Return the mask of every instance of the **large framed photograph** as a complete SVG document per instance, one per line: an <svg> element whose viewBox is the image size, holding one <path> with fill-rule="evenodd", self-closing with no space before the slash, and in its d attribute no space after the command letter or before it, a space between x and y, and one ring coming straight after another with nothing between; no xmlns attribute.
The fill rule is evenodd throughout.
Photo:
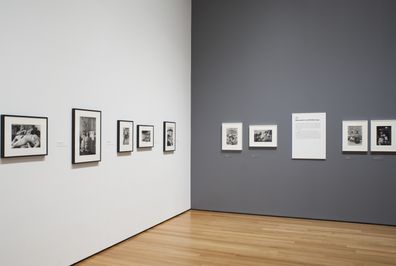
<svg viewBox="0 0 396 266"><path fill-rule="evenodd" d="M133 150L133 135L134 123L133 121L119 120L117 122L117 152L119 153L128 152L132 152Z"/></svg>
<svg viewBox="0 0 396 266"><path fill-rule="evenodd" d="M33 156L43 156L48 155L48 118L46 117L20 116L14 115L1 115L1 122L2 133L1 142L1 157L4 158Z"/></svg>
<svg viewBox="0 0 396 266"><path fill-rule="evenodd" d="M343 121L342 124L343 131L342 138L342 150L345 152L368 152L368 120L354 120L352 121Z"/></svg>
<svg viewBox="0 0 396 266"><path fill-rule="evenodd" d="M174 122L165 121L164 123L163 121L163 127L164 147L164 151L167 152L171 152L176 150L176 123Z"/></svg>
<svg viewBox="0 0 396 266"><path fill-rule="evenodd" d="M222 123L222 150L242 150L243 146L243 124L241 123Z"/></svg>
<svg viewBox="0 0 396 266"><path fill-rule="evenodd" d="M140 148L150 148L154 147L154 126L152 125L138 125L137 128L137 147Z"/></svg>
<svg viewBox="0 0 396 266"><path fill-rule="evenodd" d="M74 108L72 111L72 163L74 164L94 162L98 162L101 161L101 111L93 110L80 109Z"/></svg>
<svg viewBox="0 0 396 266"><path fill-rule="evenodd" d="M277 147L277 125L250 125L249 128L249 147Z"/></svg>
<svg viewBox="0 0 396 266"><path fill-rule="evenodd" d="M396 120L371 120L371 151L376 152L396 152Z"/></svg>

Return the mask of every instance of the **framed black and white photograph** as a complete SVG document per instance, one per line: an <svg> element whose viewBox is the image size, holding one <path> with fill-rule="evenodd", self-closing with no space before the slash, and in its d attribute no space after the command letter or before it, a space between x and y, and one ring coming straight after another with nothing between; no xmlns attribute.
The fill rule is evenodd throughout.
<svg viewBox="0 0 396 266"><path fill-rule="evenodd" d="M342 124L343 131L342 138L343 138L342 143L342 152L368 152L368 120L353 120L351 121L343 121Z"/></svg>
<svg viewBox="0 0 396 266"><path fill-rule="evenodd" d="M74 108L72 111L72 163L74 164L94 162L98 162L101 161L101 111L93 110L80 109Z"/></svg>
<svg viewBox="0 0 396 266"><path fill-rule="evenodd" d="M376 152L396 152L396 120L371 120L371 151Z"/></svg>
<svg viewBox="0 0 396 266"><path fill-rule="evenodd" d="M249 128L249 147L277 147L277 125L250 125Z"/></svg>
<svg viewBox="0 0 396 266"><path fill-rule="evenodd" d="M133 150L133 136L134 122L132 121L122 120L118 120L117 123L117 152L119 153L128 152L132 152Z"/></svg>
<svg viewBox="0 0 396 266"><path fill-rule="evenodd" d="M222 123L222 150L242 150L243 146L243 124L241 123Z"/></svg>
<svg viewBox="0 0 396 266"><path fill-rule="evenodd" d="M4 158L33 156L43 156L48 155L48 118L46 117L20 116L14 115L1 115L1 122L2 133L1 142L1 157Z"/></svg>
<svg viewBox="0 0 396 266"><path fill-rule="evenodd" d="M154 147L154 126L152 125L138 125L137 128L137 147L140 148L150 148Z"/></svg>
<svg viewBox="0 0 396 266"><path fill-rule="evenodd" d="M165 121L163 124L163 128L164 146L164 151L167 152L171 152L176 150L176 123L174 122Z"/></svg>

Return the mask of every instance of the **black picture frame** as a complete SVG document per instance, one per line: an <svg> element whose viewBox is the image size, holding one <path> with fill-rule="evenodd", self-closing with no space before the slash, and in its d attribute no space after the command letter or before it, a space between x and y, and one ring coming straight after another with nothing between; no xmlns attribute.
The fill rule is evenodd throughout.
<svg viewBox="0 0 396 266"><path fill-rule="evenodd" d="M72 164L79 164L97 162L101 162L102 152L102 111L98 110L94 110L77 108L73 108L72 111ZM80 125L76 125L78 115L79 112L84 113L91 113L91 116L86 118L93 118L96 114L96 120L98 117L99 125L98 127L95 119L95 152L95 156L87 155L81 155L81 150L76 148L76 144L81 145L80 140L77 144L76 139L78 135L80 138L80 132L76 132L77 129L80 129ZM83 159L79 158L83 156L92 156L89 158L87 157ZM99 138L97 137L97 133L99 133ZM96 151L99 149L99 152ZM79 151L79 154L76 152Z"/></svg>
<svg viewBox="0 0 396 266"><path fill-rule="evenodd" d="M137 125L137 148L153 148L154 146L154 125ZM151 130L152 133L151 136L149 144L143 144L143 141L141 141L141 131L145 128Z"/></svg>
<svg viewBox="0 0 396 266"><path fill-rule="evenodd" d="M176 122L170 121L164 121L163 124L163 151L166 152L172 152L176 151ZM168 129L167 131L168 125L173 127L173 145L168 145Z"/></svg>
<svg viewBox="0 0 396 266"><path fill-rule="evenodd" d="M134 142L134 121L128 120L117 120L117 152L120 153L128 153L133 152ZM127 123L130 124L131 131L130 134L130 139L131 143L130 145L130 149L123 149L123 146L121 136L121 127L123 123Z"/></svg>
<svg viewBox="0 0 396 266"><path fill-rule="evenodd" d="M1 114L1 150L0 154L1 158L31 157L40 156L48 156L48 117L30 116L17 115L13 115ZM43 134L43 130L39 131L40 135L40 146L39 148L30 147L29 149L20 149L12 150L15 148L11 148L12 142L16 139L12 139L12 133L7 133L6 130L8 129L13 130L9 128L9 124L11 127L13 122L5 121L9 119L11 120L13 119L17 122L22 123L23 119L30 120L34 120L37 122L39 120L44 123L45 134ZM45 137L45 141L41 140L42 137ZM26 145L30 146L27 141L24 146ZM6 136L11 137L6 140ZM43 142L45 145L41 145ZM31 126L36 126L35 124ZM36 151L38 153L33 153ZM24 123L28 123L27 121ZM32 123L33 121L29 122ZM41 130L41 123L40 128Z"/></svg>

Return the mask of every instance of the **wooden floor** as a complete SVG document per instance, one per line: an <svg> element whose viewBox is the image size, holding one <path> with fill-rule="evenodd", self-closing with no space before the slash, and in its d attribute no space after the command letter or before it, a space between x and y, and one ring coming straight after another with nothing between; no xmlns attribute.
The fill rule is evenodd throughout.
<svg viewBox="0 0 396 266"><path fill-rule="evenodd" d="M109 265L113 266L140 265L235 265L241 266L264 265L329 265L333 266L348 265L396 265L396 227L310 220L259 216L200 211L189 211L181 215L98 254L78 264L80 266L98 266Z"/></svg>

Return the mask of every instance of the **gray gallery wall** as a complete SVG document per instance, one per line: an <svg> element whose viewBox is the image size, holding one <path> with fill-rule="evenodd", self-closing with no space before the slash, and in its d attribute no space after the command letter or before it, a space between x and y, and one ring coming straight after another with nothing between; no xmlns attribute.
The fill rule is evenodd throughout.
<svg viewBox="0 0 396 266"><path fill-rule="evenodd" d="M223 211L388 224L396 225L396 154L343 154L341 150L341 121L349 119L396 119L396 1L294 0L232 0L193 0L192 19L192 208ZM291 116L292 112L327 112L327 161L291 160ZM248 149L248 124L278 124L278 149ZM244 122L244 146L242 152L221 152L221 122Z"/></svg>

